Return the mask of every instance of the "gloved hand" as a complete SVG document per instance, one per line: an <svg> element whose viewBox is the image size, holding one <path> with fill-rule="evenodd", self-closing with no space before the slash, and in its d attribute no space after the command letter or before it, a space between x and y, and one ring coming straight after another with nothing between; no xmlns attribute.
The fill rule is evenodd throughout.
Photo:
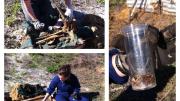
<svg viewBox="0 0 180 101"><path fill-rule="evenodd" d="M116 48L113 48L109 50L109 83L123 84L127 82L128 82L129 76L129 75L124 74L121 72L122 71L118 69L116 65L121 65L119 63L117 64L115 63L115 59L117 55L124 54L123 52Z"/></svg>
<svg viewBox="0 0 180 101"><path fill-rule="evenodd" d="M74 100L79 100L80 98L79 93L74 93L71 95Z"/></svg>
<svg viewBox="0 0 180 101"><path fill-rule="evenodd" d="M45 24L40 22L41 21L36 21L32 23L34 24L33 25L36 30L42 30L45 26Z"/></svg>
<svg viewBox="0 0 180 101"><path fill-rule="evenodd" d="M68 20L72 20L74 17L73 13L73 9L67 7L66 9L65 16L69 17L68 18Z"/></svg>
<svg viewBox="0 0 180 101"><path fill-rule="evenodd" d="M109 58L112 58L112 61L111 61L113 65L113 67L116 67L117 68L120 73L121 71L121 74L128 76L129 74L129 67L127 61L127 57L125 53L124 55L124 53L119 51L119 50L115 48L115 49L110 50L111 56L113 56Z"/></svg>
<svg viewBox="0 0 180 101"><path fill-rule="evenodd" d="M63 27L63 20L59 18L55 25L54 26L55 28L59 28Z"/></svg>
<svg viewBox="0 0 180 101"><path fill-rule="evenodd" d="M113 60L115 64L115 65L121 73L126 74L124 75L129 75L129 67L127 63L127 56L122 54L119 54L115 55L115 56Z"/></svg>

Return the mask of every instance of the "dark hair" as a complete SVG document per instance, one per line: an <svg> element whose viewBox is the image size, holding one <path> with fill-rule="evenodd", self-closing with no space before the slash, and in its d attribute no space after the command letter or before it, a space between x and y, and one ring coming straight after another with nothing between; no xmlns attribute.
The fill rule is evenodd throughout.
<svg viewBox="0 0 180 101"><path fill-rule="evenodd" d="M63 76L68 77L71 73L70 65L68 64L64 65L59 68L58 74Z"/></svg>

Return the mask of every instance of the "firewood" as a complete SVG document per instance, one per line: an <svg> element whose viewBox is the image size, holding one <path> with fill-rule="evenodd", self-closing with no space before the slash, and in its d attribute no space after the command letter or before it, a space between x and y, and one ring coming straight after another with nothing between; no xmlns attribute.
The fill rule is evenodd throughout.
<svg viewBox="0 0 180 101"><path fill-rule="evenodd" d="M65 32L73 30L73 32L77 32L77 26L76 19L71 20L73 21L69 21L65 20L64 22L63 31L65 31Z"/></svg>
<svg viewBox="0 0 180 101"><path fill-rule="evenodd" d="M76 19L73 19L71 26L71 28L75 34L77 31L77 24Z"/></svg>
<svg viewBox="0 0 180 101"><path fill-rule="evenodd" d="M64 22L63 31L65 32L69 31L69 23L66 19Z"/></svg>
<svg viewBox="0 0 180 101"><path fill-rule="evenodd" d="M36 96L38 97L30 98L22 101L29 101L42 100L44 97L44 95L40 95L42 96Z"/></svg>
<svg viewBox="0 0 180 101"><path fill-rule="evenodd" d="M48 37L37 42L35 43L38 44L43 44L53 39L64 36L65 35L53 35L49 37Z"/></svg>
<svg viewBox="0 0 180 101"><path fill-rule="evenodd" d="M59 34L63 32L63 30L60 30L52 34L50 34L46 36L43 36L36 39L39 40L50 37L51 36Z"/></svg>
<svg viewBox="0 0 180 101"><path fill-rule="evenodd" d="M75 34L77 31L77 26L76 19L71 20L73 21L64 20L64 26L60 30L53 33L54 34L50 34L43 36L42 36L38 38L35 39L37 40L36 44L40 44L39 45L47 43L50 44L54 42L53 40L57 39L55 38L60 38L60 37L68 35L67 38L68 36L71 40L71 41L75 38Z"/></svg>

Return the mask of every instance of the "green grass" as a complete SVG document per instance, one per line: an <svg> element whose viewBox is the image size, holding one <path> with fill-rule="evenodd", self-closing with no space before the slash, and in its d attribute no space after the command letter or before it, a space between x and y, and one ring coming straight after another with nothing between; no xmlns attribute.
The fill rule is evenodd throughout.
<svg viewBox="0 0 180 101"><path fill-rule="evenodd" d="M30 68L42 68L47 70L48 72L52 73L57 72L57 71L62 65L70 63L70 61L77 55L73 54L30 54L32 59L31 63L29 65Z"/></svg>
<svg viewBox="0 0 180 101"><path fill-rule="evenodd" d="M117 7L115 6L123 4L127 1L125 0L111 0L109 1L110 9L114 9L114 7Z"/></svg>
<svg viewBox="0 0 180 101"><path fill-rule="evenodd" d="M48 66L47 69L48 72L53 73L57 71L58 71L59 67L59 64L53 64L55 65Z"/></svg>
<svg viewBox="0 0 180 101"><path fill-rule="evenodd" d="M22 76L28 75L27 74L27 72L24 71L19 74Z"/></svg>
<svg viewBox="0 0 180 101"><path fill-rule="evenodd" d="M47 71L51 73L57 72L59 68L60 67L65 64L67 64L72 60L75 55L73 54L48 54L48 55L51 59L52 63L47 67Z"/></svg>
<svg viewBox="0 0 180 101"><path fill-rule="evenodd" d="M96 3L104 4L105 2L105 0L95 0L98 2Z"/></svg>
<svg viewBox="0 0 180 101"><path fill-rule="evenodd" d="M110 0L110 4L118 4L125 3L127 1L125 0Z"/></svg>
<svg viewBox="0 0 180 101"><path fill-rule="evenodd" d="M31 62L28 65L29 68L40 68L46 70L48 72L52 73L56 73L61 66L66 64L70 64L71 66L71 62L73 64L72 60L75 59L77 59L77 57L81 58L79 54L62 54L64 53L58 54L41 54L33 53L35 54L30 54L31 58ZM92 67L98 64L103 64L104 62L104 58L95 58L95 60L91 58L86 57L85 62L81 63L80 65L84 67ZM100 54L99 57L101 56ZM103 54L102 55L103 57Z"/></svg>
<svg viewBox="0 0 180 101"><path fill-rule="evenodd" d="M16 70L17 69L13 68L9 70L9 74L14 75L15 75L16 71Z"/></svg>
<svg viewBox="0 0 180 101"><path fill-rule="evenodd" d="M33 68L37 68L38 66L34 63L32 63L28 65L30 66L28 67Z"/></svg>
<svg viewBox="0 0 180 101"><path fill-rule="evenodd" d="M5 12L6 10L7 9L7 10L10 14L10 16L6 17L5 20L5 24L10 26L10 24L11 26L16 19L16 16L19 11L21 10L21 6L19 0L15 0L14 4L11 6L10 6L5 7ZM10 7L8 8L6 7Z"/></svg>

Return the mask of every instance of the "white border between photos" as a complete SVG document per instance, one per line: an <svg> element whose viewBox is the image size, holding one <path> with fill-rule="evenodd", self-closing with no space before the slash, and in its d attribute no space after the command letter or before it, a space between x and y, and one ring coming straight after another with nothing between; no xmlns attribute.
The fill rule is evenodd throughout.
<svg viewBox="0 0 180 101"><path fill-rule="evenodd" d="M104 53L105 59L104 63L105 73L104 77L105 81L105 101L109 101L109 72L108 68L109 64L109 27L109 0L105 0L105 17L104 15L105 21L105 49L42 49L44 50L36 49L4 49L4 0L0 0L0 4L2 4L0 7L0 41L0 63L1 67L0 68L0 81L1 79L0 88L1 92L0 93L0 101L4 101L4 53ZM177 30L176 38L177 36L176 43L176 68L176 78L179 78L180 76L180 68L179 69L180 63L178 62L180 59L180 45L177 45L177 43L180 43L180 40L178 40L180 36L180 29L178 29L180 25L179 23L180 21L180 12L176 12L176 18L177 26L176 24ZM180 101L180 79L176 79L176 101ZM180 2L179 0L176 0L177 4L177 11L180 10L180 7L178 6Z"/></svg>
<svg viewBox="0 0 180 101"><path fill-rule="evenodd" d="M104 76L105 82L105 101L109 101L109 0L105 0L105 18L104 16L105 20L105 62L104 65L105 63L104 69L105 67L105 78Z"/></svg>

